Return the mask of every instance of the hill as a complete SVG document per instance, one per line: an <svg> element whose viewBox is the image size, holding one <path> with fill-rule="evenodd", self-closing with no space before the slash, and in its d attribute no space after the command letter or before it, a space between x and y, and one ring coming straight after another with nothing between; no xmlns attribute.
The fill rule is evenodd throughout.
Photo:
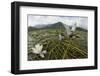
<svg viewBox="0 0 100 76"><path fill-rule="evenodd" d="M43 25L44 24L33 26L35 27L30 26L28 27L28 31L38 30L43 29L65 29L64 24L61 22L56 22L58 23L49 24L45 25L47 24ZM82 31L86 31L87 33L87 30L80 27L79 28L78 26L76 30Z"/></svg>

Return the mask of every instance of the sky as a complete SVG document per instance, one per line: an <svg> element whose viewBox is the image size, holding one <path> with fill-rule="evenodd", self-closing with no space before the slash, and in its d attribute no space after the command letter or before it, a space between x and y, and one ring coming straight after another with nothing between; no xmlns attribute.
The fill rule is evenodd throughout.
<svg viewBox="0 0 100 76"><path fill-rule="evenodd" d="M57 22L61 22L67 25L71 25L76 22L78 27L81 27L87 29L88 27L88 17L72 16L55 16L51 15L53 16L49 15L34 15L30 14L27 16L28 22L28 26L32 26L35 27L36 25L45 24L52 24Z"/></svg>

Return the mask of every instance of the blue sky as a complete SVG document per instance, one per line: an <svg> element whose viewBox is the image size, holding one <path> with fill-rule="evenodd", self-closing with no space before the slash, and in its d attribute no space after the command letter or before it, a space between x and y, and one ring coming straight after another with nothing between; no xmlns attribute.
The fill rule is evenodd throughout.
<svg viewBox="0 0 100 76"><path fill-rule="evenodd" d="M76 26L81 27L87 29L88 27L88 17L72 16L56 16L42 15L34 15L30 14L32 15L28 15L28 26L35 26L39 24L50 24L58 22L61 22L65 24L70 25L73 23L77 22L79 24Z"/></svg>

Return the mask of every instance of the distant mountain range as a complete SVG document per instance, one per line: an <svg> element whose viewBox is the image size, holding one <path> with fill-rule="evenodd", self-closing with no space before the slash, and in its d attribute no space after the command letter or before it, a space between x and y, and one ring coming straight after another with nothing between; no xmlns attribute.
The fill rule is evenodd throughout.
<svg viewBox="0 0 100 76"><path fill-rule="evenodd" d="M57 28L64 27L64 24L61 22L56 22L58 23L48 24L43 24L35 25L34 28L40 29L40 28L44 29L45 28Z"/></svg>
<svg viewBox="0 0 100 76"><path fill-rule="evenodd" d="M58 28L65 29L64 24L61 22L56 22L58 23L51 24L44 27L42 28L44 29L48 29L46 28L50 29L54 29Z"/></svg>
<svg viewBox="0 0 100 76"><path fill-rule="evenodd" d="M58 23L50 24L42 24L34 26L35 27L30 26L28 27L28 31L36 30L43 29L60 29L58 28L63 29L65 29L64 24L61 22L56 22ZM88 30L82 29L84 28L77 27L77 30L81 30L86 31Z"/></svg>

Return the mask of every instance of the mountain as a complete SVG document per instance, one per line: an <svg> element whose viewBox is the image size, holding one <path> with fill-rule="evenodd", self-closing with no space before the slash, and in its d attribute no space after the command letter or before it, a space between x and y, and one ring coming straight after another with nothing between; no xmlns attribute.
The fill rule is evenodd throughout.
<svg viewBox="0 0 100 76"><path fill-rule="evenodd" d="M63 29L61 28L65 29L64 24L61 22L56 22L58 23L50 24L49 25L42 28L43 29L55 29L59 28Z"/></svg>
<svg viewBox="0 0 100 76"><path fill-rule="evenodd" d="M34 28L41 29L39 28L43 29L48 28L53 28L51 29L56 28L64 27L63 23L61 22L56 22L58 23L48 24L39 24L34 26Z"/></svg>
<svg viewBox="0 0 100 76"><path fill-rule="evenodd" d="M35 25L34 28L38 28L37 29L46 27L47 26L52 25L50 24L37 24L39 25Z"/></svg>
<svg viewBox="0 0 100 76"><path fill-rule="evenodd" d="M87 32L87 30L83 28L79 27L78 27L75 29L79 31L83 31Z"/></svg>
<svg viewBox="0 0 100 76"><path fill-rule="evenodd" d="M30 26L29 25L28 30L29 32L35 30L39 30L37 28Z"/></svg>
<svg viewBox="0 0 100 76"><path fill-rule="evenodd" d="M57 23L49 24L43 24L37 25L33 27L32 26L28 27L28 31L36 30L45 29L65 29L64 24L61 22L55 22ZM75 30L83 31L87 31L87 30L80 27L76 27L78 28Z"/></svg>

